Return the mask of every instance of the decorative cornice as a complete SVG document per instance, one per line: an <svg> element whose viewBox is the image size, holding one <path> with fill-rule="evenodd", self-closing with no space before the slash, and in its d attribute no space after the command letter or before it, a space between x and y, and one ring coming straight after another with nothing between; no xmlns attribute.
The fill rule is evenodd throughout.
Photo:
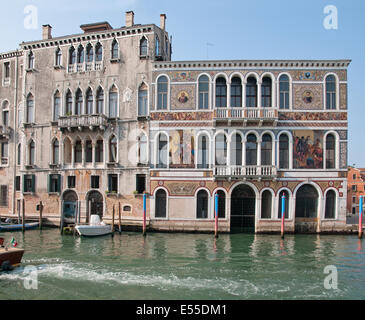
<svg viewBox="0 0 365 320"><path fill-rule="evenodd" d="M12 58L17 57L19 57L23 55L23 51L21 50L15 50L17 51L13 51L5 53L0 53L0 60Z"/></svg>

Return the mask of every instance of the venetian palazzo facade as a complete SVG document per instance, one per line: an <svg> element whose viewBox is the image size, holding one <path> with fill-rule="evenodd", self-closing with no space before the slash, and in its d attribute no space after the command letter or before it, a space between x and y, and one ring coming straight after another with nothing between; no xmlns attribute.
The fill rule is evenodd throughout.
<svg viewBox="0 0 365 320"><path fill-rule="evenodd" d="M106 22L80 26L85 33L52 39L50 26L43 26L43 40L22 43L19 50L0 55L2 84L0 92L2 125L0 133L1 145L1 192L0 215L17 216L21 210L21 200L26 199L26 214L37 215L36 206L41 200L44 206L43 214L56 223L62 215L72 218L78 212L86 222L91 214L99 214L109 222L114 208L121 205L123 224L141 224L143 215L143 193L148 193L147 212L150 229L176 231L214 231L214 201L218 193L219 230L223 232L237 231L280 232L281 198L285 195L286 230L290 232L344 232L346 221L347 172L347 76L348 60L294 61L199 61L171 62L171 42L166 31L166 15L161 15L161 25L135 25L133 12L127 12L125 27L114 29Z"/></svg>

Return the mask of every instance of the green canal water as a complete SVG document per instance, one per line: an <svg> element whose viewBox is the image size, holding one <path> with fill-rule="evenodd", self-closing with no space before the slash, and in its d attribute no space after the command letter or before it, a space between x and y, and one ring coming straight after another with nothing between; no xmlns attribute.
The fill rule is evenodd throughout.
<svg viewBox="0 0 365 320"><path fill-rule="evenodd" d="M277 235L255 235L245 234L221 235L216 241L212 235L198 234L150 234L144 239L140 233L125 233L118 235L91 239L60 235L58 229L47 229L42 231L29 231L25 233L0 234L8 241L14 236L21 247L25 249L22 266L14 271L0 274L0 299L134 299L192 300L200 299L365 299L365 240L359 241L356 236L340 236L288 235L283 242ZM324 268L329 265L337 266L338 273L338 290L328 290L324 288ZM34 266L38 274L38 290L28 290L24 288L25 272L27 266Z"/></svg>

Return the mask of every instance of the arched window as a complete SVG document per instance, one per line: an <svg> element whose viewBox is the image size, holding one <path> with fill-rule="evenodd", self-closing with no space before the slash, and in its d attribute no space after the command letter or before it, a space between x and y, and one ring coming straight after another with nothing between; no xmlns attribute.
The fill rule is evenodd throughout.
<svg viewBox="0 0 365 320"><path fill-rule="evenodd" d="M167 136L164 134L160 134L158 140L158 159L157 167L160 168L167 168L168 160L168 150L167 152L168 143Z"/></svg>
<svg viewBox="0 0 365 320"><path fill-rule="evenodd" d="M278 218L281 219L282 217L282 199L284 195L285 197L285 219L288 219L289 217L289 195L288 191L284 190L279 193L279 197L278 202L279 200L278 213Z"/></svg>
<svg viewBox="0 0 365 320"><path fill-rule="evenodd" d="M62 54L62 52L60 48L58 47L55 53L55 66L61 66Z"/></svg>
<svg viewBox="0 0 365 320"><path fill-rule="evenodd" d="M247 136L246 149L246 165L251 166L256 166L257 164L257 138L254 134L250 134Z"/></svg>
<svg viewBox="0 0 365 320"><path fill-rule="evenodd" d="M4 101L2 108L3 109L2 114L2 123L5 127L9 126L9 105L8 101Z"/></svg>
<svg viewBox="0 0 365 320"><path fill-rule="evenodd" d="M279 104L280 109L289 109L289 87L290 89L289 82L289 77L286 75L282 75L279 80L279 95L280 99Z"/></svg>
<svg viewBox="0 0 365 320"><path fill-rule="evenodd" d="M161 189L156 192L155 201L155 217L158 218L166 218L167 199L167 195L165 190Z"/></svg>
<svg viewBox="0 0 365 320"><path fill-rule="evenodd" d="M72 146L71 142L69 138L66 138L64 141L64 143L63 160L65 164L71 164L72 158L72 152L73 154Z"/></svg>
<svg viewBox="0 0 365 320"><path fill-rule="evenodd" d="M31 140L31 142L29 144L29 165L34 165L35 163L35 144L33 140Z"/></svg>
<svg viewBox="0 0 365 320"><path fill-rule="evenodd" d="M101 62L103 58L103 49L101 44L99 43L97 43L95 49L95 61L97 62Z"/></svg>
<svg viewBox="0 0 365 320"><path fill-rule="evenodd" d="M297 191L296 198L296 209L295 211L296 217L305 218L316 218L317 216L318 204L318 198L319 198L317 190L311 185L306 184L308 185L304 185Z"/></svg>
<svg viewBox="0 0 365 320"><path fill-rule="evenodd" d="M119 45L116 39L114 39L112 43L111 54L112 59L118 59L119 57Z"/></svg>
<svg viewBox="0 0 365 320"><path fill-rule="evenodd" d="M78 48L77 57L77 63L80 64L84 63L84 48L81 44Z"/></svg>
<svg viewBox="0 0 365 320"><path fill-rule="evenodd" d="M235 77L232 79L231 88L231 107L235 107L240 108L242 107L242 87L241 78L237 77Z"/></svg>
<svg viewBox="0 0 365 320"><path fill-rule="evenodd" d="M75 100L75 115L81 115L82 112L83 98L81 89L78 89L76 93Z"/></svg>
<svg viewBox="0 0 365 320"><path fill-rule="evenodd" d="M139 87L138 98L138 115L141 116L147 116L148 112L148 94L147 87L145 83L144 83Z"/></svg>
<svg viewBox="0 0 365 320"><path fill-rule="evenodd" d="M118 92L117 88L113 85L109 92L109 117L112 118L117 118L118 114Z"/></svg>
<svg viewBox="0 0 365 320"><path fill-rule="evenodd" d="M69 64L72 65L76 63L76 51L74 47L72 45L71 48L69 50Z"/></svg>
<svg viewBox="0 0 365 320"><path fill-rule="evenodd" d="M261 149L261 165L265 165L268 166L272 165L272 138L269 134L265 134L262 138Z"/></svg>
<svg viewBox="0 0 365 320"><path fill-rule="evenodd" d="M272 81L270 77L264 77L262 83L261 91L262 103L262 107L272 107Z"/></svg>
<svg viewBox="0 0 365 320"><path fill-rule="evenodd" d="M334 75L330 75L326 77L326 109L336 109L336 79Z"/></svg>
<svg viewBox="0 0 365 320"><path fill-rule="evenodd" d="M140 56L147 56L148 52L148 43L146 37L143 36L140 41Z"/></svg>
<svg viewBox="0 0 365 320"><path fill-rule="evenodd" d="M326 138L326 168L329 169L335 169L336 167L336 150L335 152L336 146L336 140L333 134L328 134Z"/></svg>
<svg viewBox="0 0 365 320"><path fill-rule="evenodd" d="M168 80L165 76L161 76L158 80L157 89L157 109L160 110L167 110L168 102Z"/></svg>
<svg viewBox="0 0 365 320"><path fill-rule="evenodd" d="M207 219L208 217L208 195L207 191L203 190L200 190L197 195L197 219Z"/></svg>
<svg viewBox="0 0 365 320"><path fill-rule="evenodd" d="M17 165L20 166L21 164L21 144L18 144L17 153Z"/></svg>
<svg viewBox="0 0 365 320"><path fill-rule="evenodd" d="M201 109L209 109L209 80L208 76L204 75L202 75L199 79L199 101L198 108Z"/></svg>
<svg viewBox="0 0 365 320"><path fill-rule="evenodd" d="M147 138L145 134L142 134L138 139L138 162L141 164L146 164L148 163L147 148Z"/></svg>
<svg viewBox="0 0 365 320"><path fill-rule="evenodd" d="M264 219L269 219L271 218L272 202L272 194L269 190L265 190L262 195L262 201L261 199L262 204L261 209L261 218Z"/></svg>
<svg viewBox="0 0 365 320"><path fill-rule="evenodd" d="M69 89L66 95L66 99L65 114L67 116L72 114L73 113L72 110L72 103L73 105L72 98L72 94L70 90Z"/></svg>
<svg viewBox="0 0 365 320"><path fill-rule="evenodd" d="M242 139L241 135L237 134L236 134L232 136L231 147L231 156L230 161L231 159L231 165L240 166L242 165Z"/></svg>
<svg viewBox="0 0 365 320"><path fill-rule="evenodd" d="M92 45L89 43L86 48L86 62L88 63L92 63L94 59L94 54Z"/></svg>
<svg viewBox="0 0 365 320"><path fill-rule="evenodd" d="M160 42L158 37L156 37L155 44L155 53L156 57L160 57L161 55L161 49Z"/></svg>
<svg viewBox="0 0 365 320"><path fill-rule="evenodd" d="M223 77L219 77L216 81L216 107L227 107L227 88L226 79Z"/></svg>
<svg viewBox="0 0 365 320"><path fill-rule="evenodd" d="M247 79L246 92L246 107L249 108L257 107L257 81L255 77L250 77Z"/></svg>
<svg viewBox="0 0 365 320"><path fill-rule="evenodd" d="M33 68L34 70L34 55L32 51L30 51L28 55L28 69L32 70Z"/></svg>
<svg viewBox="0 0 365 320"><path fill-rule="evenodd" d="M58 163L59 165L59 143L57 139L55 140L54 141L52 147L52 158L53 164L57 165Z"/></svg>
<svg viewBox="0 0 365 320"><path fill-rule="evenodd" d="M75 163L81 163L82 161L82 143L79 139L77 142L76 140L75 146L74 153L75 151L74 155Z"/></svg>
<svg viewBox="0 0 365 320"><path fill-rule="evenodd" d="M227 165L227 139L225 135L224 134L220 134L216 136L215 143L215 164L223 166L223 165Z"/></svg>
<svg viewBox="0 0 365 320"><path fill-rule="evenodd" d="M226 208L226 196L224 192L225 191L219 190L217 191L218 197L218 218L224 219L226 216L226 212L225 214Z"/></svg>
<svg viewBox="0 0 365 320"><path fill-rule="evenodd" d="M95 162L98 163L102 163L104 160L104 144L103 140L98 140L95 147Z"/></svg>
<svg viewBox="0 0 365 320"><path fill-rule="evenodd" d="M27 98L27 105L26 122L29 123L33 123L34 121L34 99L32 94L29 94Z"/></svg>
<svg viewBox="0 0 365 320"><path fill-rule="evenodd" d="M54 121L58 121L60 115L60 111L61 103L60 101L61 99L59 91L57 91L54 95L54 106L53 119Z"/></svg>
<svg viewBox="0 0 365 320"><path fill-rule="evenodd" d="M201 135L199 136L198 145L198 162L197 167L200 168L205 169L209 168L208 151L208 139L206 135Z"/></svg>
<svg viewBox="0 0 365 320"><path fill-rule="evenodd" d="M91 88L88 88L86 95L86 103L85 114L93 114L93 93Z"/></svg>
<svg viewBox="0 0 365 320"><path fill-rule="evenodd" d="M92 142L91 140L87 140L85 144L85 162L87 163L91 163L92 161Z"/></svg>
<svg viewBox="0 0 365 320"><path fill-rule="evenodd" d="M97 92L97 108L96 113L98 114L102 114L104 109L104 92L102 88L100 86Z"/></svg>
<svg viewBox="0 0 365 320"><path fill-rule="evenodd" d="M110 138L109 143L109 162L112 163L117 163L117 140L115 136L114 135Z"/></svg>
<svg viewBox="0 0 365 320"><path fill-rule="evenodd" d="M285 134L281 134L279 140L279 168L282 169L289 169L289 139L287 135Z"/></svg>
<svg viewBox="0 0 365 320"><path fill-rule="evenodd" d="M334 190L329 190L326 195L326 199L325 214L325 219L335 219L335 214L336 208L335 210L336 202L336 194Z"/></svg>

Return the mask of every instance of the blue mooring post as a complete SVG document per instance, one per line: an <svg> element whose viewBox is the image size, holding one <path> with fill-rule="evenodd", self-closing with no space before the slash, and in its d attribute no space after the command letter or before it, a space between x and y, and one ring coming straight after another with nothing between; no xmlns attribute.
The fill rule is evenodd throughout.
<svg viewBox="0 0 365 320"><path fill-rule="evenodd" d="M358 235L360 240L361 239L363 235L362 226L363 210L363 196L360 196L359 201L359 235Z"/></svg>
<svg viewBox="0 0 365 320"><path fill-rule="evenodd" d="M218 238L218 209L219 211L218 205L218 201L219 197L217 193L215 195L215 238Z"/></svg>
<svg viewBox="0 0 365 320"><path fill-rule="evenodd" d="M147 203L146 205L147 199L147 195L145 192L143 195L143 209L144 213L143 222L143 236L146 236L146 213Z"/></svg>
<svg viewBox="0 0 365 320"><path fill-rule="evenodd" d="M286 198L285 195L283 195L281 201L282 201L282 205L281 220L282 218L281 225L281 238L284 239L285 227L285 213L286 209L285 206L285 202Z"/></svg>

